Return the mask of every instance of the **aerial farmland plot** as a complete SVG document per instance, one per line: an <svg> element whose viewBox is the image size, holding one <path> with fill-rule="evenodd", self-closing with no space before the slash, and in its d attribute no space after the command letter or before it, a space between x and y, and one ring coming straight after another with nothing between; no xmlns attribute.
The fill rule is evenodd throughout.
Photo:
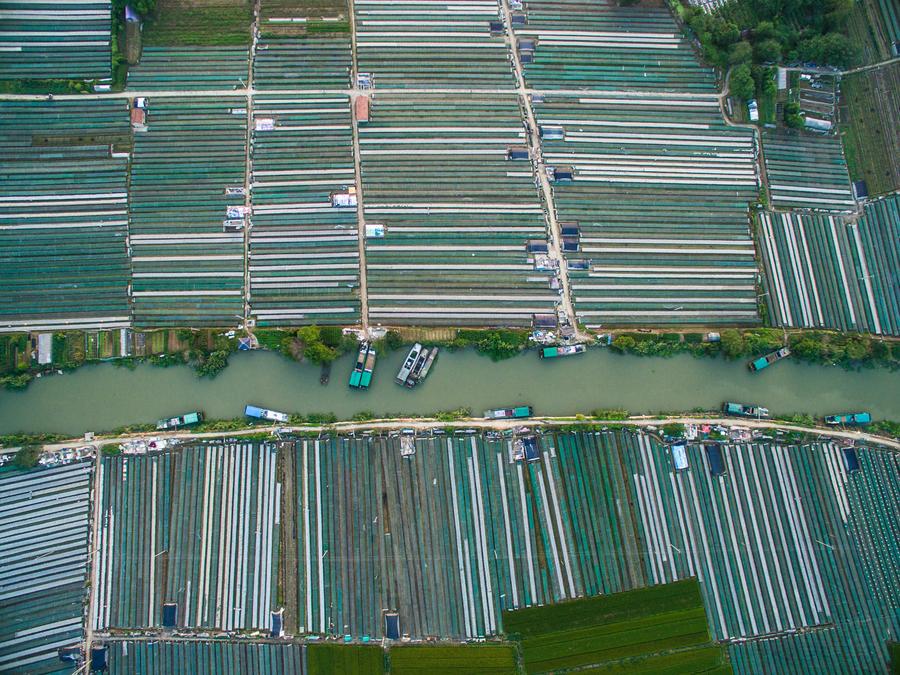
<svg viewBox="0 0 900 675"><path fill-rule="evenodd" d="M694 662L707 665L703 672L728 672L726 656L722 648L712 648L713 658L705 651L691 653L711 642L699 587L695 579L629 592L510 612L503 616L506 633L521 639L525 667L529 674L584 667L598 668L600 672L616 672L617 666L623 670L635 666L648 672L667 672Z"/></svg>

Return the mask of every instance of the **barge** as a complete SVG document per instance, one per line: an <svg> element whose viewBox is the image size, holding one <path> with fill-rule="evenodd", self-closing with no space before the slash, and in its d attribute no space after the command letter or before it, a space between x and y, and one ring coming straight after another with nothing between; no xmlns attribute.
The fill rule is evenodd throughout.
<svg viewBox="0 0 900 675"><path fill-rule="evenodd" d="M418 360L423 348L420 343L415 343L409 352L395 379L396 383L400 385L405 385Z"/></svg>
<svg viewBox="0 0 900 675"><path fill-rule="evenodd" d="M544 347L539 355L543 359L555 358L579 354L586 352L586 346L582 344L574 345L558 346Z"/></svg>
<svg viewBox="0 0 900 675"><path fill-rule="evenodd" d="M353 388L359 388L365 366L366 358L369 347L368 342L362 342L358 354L357 360L349 378L349 386Z"/></svg>
<svg viewBox="0 0 900 675"><path fill-rule="evenodd" d="M791 352L786 346L775 351L758 358L748 363L748 367L751 372L757 372L780 360L790 356Z"/></svg>
<svg viewBox="0 0 900 675"><path fill-rule="evenodd" d="M519 419L531 417L533 414L533 408L530 406L517 406L519 407L486 410L484 413L484 419Z"/></svg>
<svg viewBox="0 0 900 675"><path fill-rule="evenodd" d="M284 413L261 408L251 405L247 405L245 408L245 415L248 417L275 422L285 423L289 422L289 415Z"/></svg>
<svg viewBox="0 0 900 675"><path fill-rule="evenodd" d="M861 412L859 413L850 413L830 415L825 417L826 424L831 425L839 425L854 426L867 424L873 421L869 412Z"/></svg>
<svg viewBox="0 0 900 675"><path fill-rule="evenodd" d="M370 347L367 352L361 377L359 384L359 389L368 389L371 383L376 359L376 351L374 347Z"/></svg>
<svg viewBox="0 0 900 675"><path fill-rule="evenodd" d="M203 416L202 412L190 412L183 415L157 421L156 430L169 430L201 423L203 420Z"/></svg>
<svg viewBox="0 0 900 675"><path fill-rule="evenodd" d="M760 406L729 402L725 402L722 407L722 411L727 415L759 419L764 418L768 418L770 414L768 409Z"/></svg>

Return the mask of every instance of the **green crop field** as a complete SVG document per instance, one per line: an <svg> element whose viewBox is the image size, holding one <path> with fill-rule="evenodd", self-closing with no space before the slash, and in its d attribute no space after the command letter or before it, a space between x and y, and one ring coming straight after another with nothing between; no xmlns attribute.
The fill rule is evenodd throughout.
<svg viewBox="0 0 900 675"><path fill-rule="evenodd" d="M252 20L252 4L247 0L158 0L154 14L146 20L143 31L143 46L244 46L250 43L250 28Z"/></svg>
<svg viewBox="0 0 900 675"><path fill-rule="evenodd" d="M692 579L670 584L610 595L504 613L503 624L508 635L521 638L525 665L528 672L544 672L589 666L602 666L602 671L619 672L634 665L655 672L678 672L696 661L697 667L714 670L725 667L723 651L712 647L715 657L705 649L690 649L710 644L710 637L698 582Z"/></svg>
<svg viewBox="0 0 900 675"><path fill-rule="evenodd" d="M399 647L390 649L391 675L435 675L439 673L477 673L481 675L505 675L516 672L514 648L510 645L484 644L480 645L436 646L419 646Z"/></svg>
<svg viewBox="0 0 900 675"><path fill-rule="evenodd" d="M382 649L376 646L349 645L339 644L310 644L307 649L308 675L330 675L334 673L339 673L349 675L381 675L384 671L384 655Z"/></svg>
<svg viewBox="0 0 900 675"><path fill-rule="evenodd" d="M844 77L841 84L842 94L840 107L841 131L848 167L853 180L866 180L871 195L881 194L900 189L900 64L895 64Z"/></svg>

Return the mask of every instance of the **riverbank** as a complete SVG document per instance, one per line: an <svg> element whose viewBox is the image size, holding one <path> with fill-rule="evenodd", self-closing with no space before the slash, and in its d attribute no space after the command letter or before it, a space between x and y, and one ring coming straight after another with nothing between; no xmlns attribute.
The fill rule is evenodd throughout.
<svg viewBox="0 0 900 675"><path fill-rule="evenodd" d="M290 360L328 367L342 356L356 352L357 336L332 326L309 326L298 329L260 329L246 336L229 331L179 329L136 332L127 329L91 332L72 331L53 334L49 353L40 354L37 335L16 334L0 335L0 386L8 390L23 390L41 376L70 372L87 365L108 362L131 369L144 362L155 367L189 366L201 377L214 378L227 368L230 356L244 349L272 351ZM849 369L872 368L900 370L900 341L866 335L819 331L784 331L779 329L759 328L746 330L726 329L718 333L632 331L598 334L588 347L643 357L670 357L681 354L704 358L751 359L788 345L795 361ZM530 338L530 331L509 329L410 329L383 331L374 344L381 355L403 349L416 341L450 350L470 349L497 362L540 348Z"/></svg>

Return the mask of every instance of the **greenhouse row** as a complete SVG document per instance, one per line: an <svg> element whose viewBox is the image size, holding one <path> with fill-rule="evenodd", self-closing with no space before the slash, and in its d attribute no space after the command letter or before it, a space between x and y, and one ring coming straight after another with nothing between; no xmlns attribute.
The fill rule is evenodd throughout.
<svg viewBox="0 0 900 675"><path fill-rule="evenodd" d="M857 207L851 189L848 171L840 139L834 136L814 135L797 132L765 132L763 138L765 166L772 208L848 212L852 211Z"/></svg>
<svg viewBox="0 0 900 675"><path fill-rule="evenodd" d="M378 87L509 87L511 91L514 85L506 42L501 31L492 32L490 23L500 21L498 4L489 0L472 0L462 3L445 0L423 0L415 2L394 2L390 0L355 0L356 46L359 73L369 73Z"/></svg>
<svg viewBox="0 0 900 675"><path fill-rule="evenodd" d="M92 620L95 628L190 627L225 630L269 629L275 608L278 573L281 485L276 478L276 449L268 444L217 444L136 458L121 456L103 458L99 479L102 484L98 546L99 554L92 584L97 593Z"/></svg>
<svg viewBox="0 0 900 675"><path fill-rule="evenodd" d="M550 286L556 272L539 259L547 251L545 217L530 162L510 159L510 148L522 148L526 141L518 100L515 96L472 97L442 96L407 96L379 94L373 99L370 122L359 126L362 185L367 230L377 224L365 241L370 321L389 324L460 325L530 325L533 313L554 312L560 294Z"/></svg>
<svg viewBox="0 0 900 675"><path fill-rule="evenodd" d="M92 464L81 462L27 472L9 471L0 474L0 556L4 562L0 569L0 673L22 672L37 673L53 672L61 667L57 654L58 649L78 645L83 639L83 604L86 599L85 584L88 566L89 506Z"/></svg>
<svg viewBox="0 0 900 675"><path fill-rule="evenodd" d="M292 644L224 642L220 641L152 641L117 640L105 643L108 667L110 673L128 673L132 675L151 675L159 673L215 673L219 675L306 675L306 646Z"/></svg>
<svg viewBox="0 0 900 675"><path fill-rule="evenodd" d="M111 155L110 147L131 143L126 104L119 100L57 102L7 101L0 103L0 153L2 169L0 184L0 332L92 327L111 328L129 326L131 312L127 289L131 272L128 257L127 159Z"/></svg>
<svg viewBox="0 0 900 675"><path fill-rule="evenodd" d="M153 98L146 116L148 131L135 133L129 192L130 232L133 273L134 326L237 326L244 314L244 199L247 97L218 97L212 98Z"/></svg>
<svg viewBox="0 0 900 675"><path fill-rule="evenodd" d="M772 324L788 327L824 328L892 335L900 334L900 294L896 282L896 271L900 262L900 202L895 197L868 204L862 218L849 223L836 216L818 216L789 213L760 213L758 235L762 261L765 272L766 303Z"/></svg>
<svg viewBox="0 0 900 675"><path fill-rule="evenodd" d="M637 6L623 7L615 0L605 0L601 3L580 1L560 3L547 0L534 0L525 3L527 23L513 26L514 40L523 63L527 84L538 89L570 89L672 91L716 94L717 86L714 69L700 64L689 42L675 22L669 10L663 6Z"/></svg>
<svg viewBox="0 0 900 675"><path fill-rule="evenodd" d="M640 96L542 97L533 104L541 130L543 158L554 174L553 190L556 213L562 227L578 234L570 246L564 246L577 316L588 326L619 325L746 325L758 322L755 291L757 275L754 247L747 221L747 206L757 192L754 139L748 131L725 126L715 98L644 94ZM560 178L560 168L570 172L572 177Z"/></svg>
<svg viewBox="0 0 900 675"><path fill-rule="evenodd" d="M139 64L129 69L127 87L134 91L231 90L246 87L249 65L247 48L233 47L155 47L145 46Z"/></svg>
<svg viewBox="0 0 900 675"><path fill-rule="evenodd" d="M250 234L250 294L251 310L259 325L286 325L314 323L354 324L360 321L357 209L353 206L333 206L332 195L345 193L356 186L349 98L342 93L328 96L256 96L254 103L254 128L252 132L252 181L253 227Z"/></svg>
<svg viewBox="0 0 900 675"><path fill-rule="evenodd" d="M0 18L3 28L0 32L0 80L74 79L79 80L110 78L111 62L111 15L112 3L108 0L69 0L65 3L47 2L30 2L23 0L3 0L0 4Z"/></svg>
<svg viewBox="0 0 900 675"><path fill-rule="evenodd" d="M344 437L303 440L279 445L204 446L104 461L96 627L157 627L165 624L167 602L178 627L275 630L282 624L287 634L331 636L356 642L382 639L392 630L414 638L472 639L502 633L501 611L698 577L712 635L733 645L749 672L774 649L790 658L811 640L822 640L840 662L886 664L885 640L896 624L900 548L897 544L898 458L890 452L856 447L854 464L836 444L686 445L686 467L677 470L669 447L644 434L630 432L522 433L512 434ZM277 596L285 605L277 623L268 623ZM783 639L754 641L778 633Z"/></svg>

